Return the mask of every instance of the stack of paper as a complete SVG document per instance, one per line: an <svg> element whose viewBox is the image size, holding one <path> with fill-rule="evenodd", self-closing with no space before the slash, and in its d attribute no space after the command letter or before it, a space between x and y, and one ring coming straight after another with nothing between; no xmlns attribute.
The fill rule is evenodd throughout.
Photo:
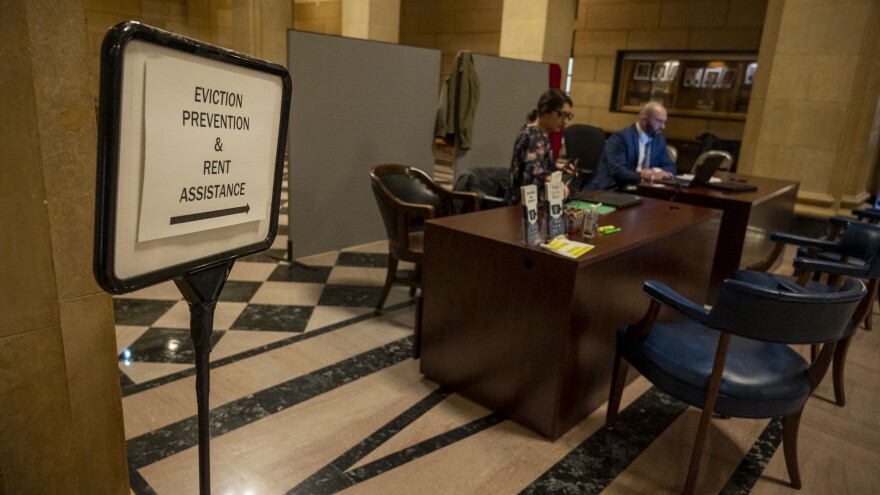
<svg viewBox="0 0 880 495"><path fill-rule="evenodd" d="M559 236L546 243L539 244L542 248L569 258L576 259L589 251L595 247L594 245L568 240L565 236Z"/></svg>

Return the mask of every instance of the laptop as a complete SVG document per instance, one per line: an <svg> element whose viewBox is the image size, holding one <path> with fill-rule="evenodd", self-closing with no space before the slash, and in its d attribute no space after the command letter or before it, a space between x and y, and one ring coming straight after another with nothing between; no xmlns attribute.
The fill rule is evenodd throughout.
<svg viewBox="0 0 880 495"><path fill-rule="evenodd" d="M692 178L687 178L683 176L677 176L671 179L664 179L656 181L660 183L685 188L700 186L709 186L713 175L724 161L724 156L709 156L702 164L698 166Z"/></svg>
<svg viewBox="0 0 880 495"><path fill-rule="evenodd" d="M724 160L724 156L710 156L698 167L692 180L679 177L669 180L661 180L657 182L685 188L700 186L716 189L728 192L749 192L757 190L757 186L745 182L741 180L712 181L713 175Z"/></svg>
<svg viewBox="0 0 880 495"><path fill-rule="evenodd" d="M600 203L604 205L615 207L619 209L642 203L643 201L642 197L630 194L617 192L595 192L579 193L578 199L595 203Z"/></svg>
<svg viewBox="0 0 880 495"><path fill-rule="evenodd" d="M746 192L757 191L757 186L747 183L741 179L737 181L731 180L727 181L713 182L705 184L706 187L717 189L728 192Z"/></svg>

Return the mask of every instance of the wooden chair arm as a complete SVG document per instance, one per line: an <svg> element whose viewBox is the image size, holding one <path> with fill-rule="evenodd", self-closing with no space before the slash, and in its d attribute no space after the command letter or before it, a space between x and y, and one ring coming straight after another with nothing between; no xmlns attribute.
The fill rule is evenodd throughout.
<svg viewBox="0 0 880 495"><path fill-rule="evenodd" d="M467 213L477 211L479 207L477 194L473 192L459 191L451 191L443 189L439 193L443 203L444 210L443 215L450 215L456 213ZM455 211L454 205L456 201L462 201L462 210L459 212Z"/></svg>
<svg viewBox="0 0 880 495"><path fill-rule="evenodd" d="M624 336L629 339L641 341L645 340L649 334L662 306L657 300L652 299L647 310L642 319L635 323L627 325Z"/></svg>

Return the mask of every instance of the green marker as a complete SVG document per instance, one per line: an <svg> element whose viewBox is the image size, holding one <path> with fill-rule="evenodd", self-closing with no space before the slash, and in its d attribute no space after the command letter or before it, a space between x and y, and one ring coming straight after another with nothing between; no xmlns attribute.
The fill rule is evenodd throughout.
<svg viewBox="0 0 880 495"><path fill-rule="evenodd" d="M616 228L610 229L603 232L604 235L607 235L617 233L621 231L622 229L618 227Z"/></svg>

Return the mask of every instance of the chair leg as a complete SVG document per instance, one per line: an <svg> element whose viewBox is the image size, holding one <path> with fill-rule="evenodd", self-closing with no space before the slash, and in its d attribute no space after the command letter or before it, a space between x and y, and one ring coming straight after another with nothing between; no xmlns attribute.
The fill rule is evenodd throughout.
<svg viewBox="0 0 880 495"><path fill-rule="evenodd" d="M619 353L615 353L609 399L606 415L606 426L612 426L616 420L619 410L620 403L628 369L628 363L622 359Z"/></svg>
<svg viewBox="0 0 880 495"><path fill-rule="evenodd" d="M416 301L414 332L413 349L413 359L420 359L420 347L422 323L423 307L423 298L420 294Z"/></svg>
<svg viewBox="0 0 880 495"><path fill-rule="evenodd" d="M802 410L783 419L783 443L785 459L791 482L791 486L796 489L801 489L801 479L799 471L797 455L797 439Z"/></svg>
<svg viewBox="0 0 880 495"><path fill-rule="evenodd" d="M872 300L866 314L864 322L865 329L868 331L872 331L873 308L874 304ZM877 300L880 301L880 290L877 290L877 284L880 283L877 279L867 281L869 285L869 292L874 289L877 293Z"/></svg>
<svg viewBox="0 0 880 495"><path fill-rule="evenodd" d="M382 314L382 309L385 303L396 278L396 276L398 261L392 254L389 254L388 269L386 277L386 281L375 310L375 314L378 315Z"/></svg>
<svg viewBox="0 0 880 495"><path fill-rule="evenodd" d="M843 407L845 404L844 370L848 349L852 339L852 335L838 342L834 350L832 374L835 398L837 405Z"/></svg>
<svg viewBox="0 0 880 495"><path fill-rule="evenodd" d="M414 267L414 274L412 284L410 287L409 296L411 297L415 297L417 288L421 285L421 263L416 263Z"/></svg>
<svg viewBox="0 0 880 495"><path fill-rule="evenodd" d="M708 430L713 413L712 408L704 408L702 411L689 467L686 484L683 493L687 495L693 494L695 489L697 480L699 475L700 463L707 437Z"/></svg>

